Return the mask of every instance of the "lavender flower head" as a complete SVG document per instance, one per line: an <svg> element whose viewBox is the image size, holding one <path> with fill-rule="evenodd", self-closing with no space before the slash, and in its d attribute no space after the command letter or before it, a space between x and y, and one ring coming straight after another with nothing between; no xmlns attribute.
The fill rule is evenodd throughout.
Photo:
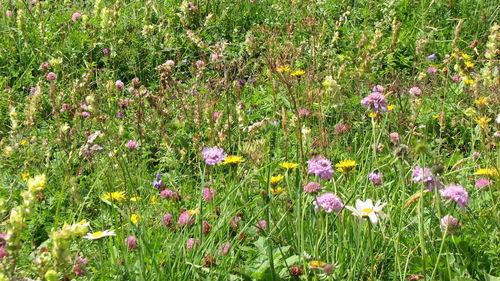
<svg viewBox="0 0 500 281"><path fill-rule="evenodd" d="M373 173L369 173L368 177L370 181L371 181L375 184L377 185L381 185L382 183L382 174L380 173L375 173L371 172Z"/></svg>
<svg viewBox="0 0 500 281"><path fill-rule="evenodd" d="M445 188L439 191L441 195L442 196L446 198L450 199L454 201L464 210L469 202L467 190L462 186L457 184L450 184L452 185L445 186Z"/></svg>
<svg viewBox="0 0 500 281"><path fill-rule="evenodd" d="M442 231L446 231L448 235L449 234L453 233L459 226L458 219L457 219L450 215L445 215L441 220L441 227Z"/></svg>
<svg viewBox="0 0 500 281"><path fill-rule="evenodd" d="M215 147L205 148L203 149L202 154L206 164L210 165L214 165L218 164L224 160L227 156L227 154L224 154L224 149L213 146Z"/></svg>
<svg viewBox="0 0 500 281"><path fill-rule="evenodd" d="M325 193L315 198L317 199L313 202L314 206L314 209L316 212L319 211L320 206L326 213L330 213L333 211L339 212L343 207L344 205L342 201L336 196L332 193Z"/></svg>
<svg viewBox="0 0 500 281"><path fill-rule="evenodd" d="M432 175L431 170L430 168L423 168L419 166L416 166L412 171L412 177L413 175L412 181L415 183L424 182L427 186L428 190L432 189L439 184L434 178Z"/></svg>
<svg viewBox="0 0 500 281"><path fill-rule="evenodd" d="M434 53L430 55L427 57L427 59L432 60L433 60L437 59L437 55Z"/></svg>
<svg viewBox="0 0 500 281"><path fill-rule="evenodd" d="M361 105L365 106L366 108L370 108L371 105L373 105L374 111L377 113L383 112L387 112L388 111L387 104L388 103L384 95L383 95L379 92L374 92L372 93L361 100Z"/></svg>
<svg viewBox="0 0 500 281"><path fill-rule="evenodd" d="M333 174L333 169L330 161L327 159L323 157L319 156L310 160L306 163L308 163L309 174L313 174L320 177L323 180L331 178Z"/></svg>

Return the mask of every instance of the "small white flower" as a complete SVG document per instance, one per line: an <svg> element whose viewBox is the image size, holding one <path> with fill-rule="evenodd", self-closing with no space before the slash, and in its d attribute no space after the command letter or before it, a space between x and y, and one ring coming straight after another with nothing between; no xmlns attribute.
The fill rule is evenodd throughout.
<svg viewBox="0 0 500 281"><path fill-rule="evenodd" d="M113 230L103 230L105 231L100 231L92 233L87 233L87 235L83 237L84 239L95 240L100 239L104 237L111 236L116 236L115 231Z"/></svg>
<svg viewBox="0 0 500 281"><path fill-rule="evenodd" d="M348 210L352 211L353 215L363 218L369 218L370 220L373 224L377 224L378 220L378 217L384 218L385 214L382 212L382 208L387 205L386 204L386 203L381 204L381 200L377 201L375 205L373 205L373 203L371 199L367 199L366 201L362 201L358 199L356 201L356 207L349 206L345 206Z"/></svg>

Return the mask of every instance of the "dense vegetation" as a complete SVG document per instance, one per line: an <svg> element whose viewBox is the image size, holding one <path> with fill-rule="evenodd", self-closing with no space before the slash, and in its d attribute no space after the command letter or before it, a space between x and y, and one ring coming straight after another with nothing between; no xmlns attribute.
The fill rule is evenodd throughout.
<svg viewBox="0 0 500 281"><path fill-rule="evenodd" d="M119 0L69 1L5 0L0 3L0 211L0 280L453 280L500 280L499 187L500 148L499 7L497 1L374 0L360 1L254 0L141 1Z"/></svg>

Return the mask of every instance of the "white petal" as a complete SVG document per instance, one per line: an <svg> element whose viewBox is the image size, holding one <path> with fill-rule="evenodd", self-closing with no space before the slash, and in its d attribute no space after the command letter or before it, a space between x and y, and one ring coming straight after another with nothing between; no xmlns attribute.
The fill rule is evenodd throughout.
<svg viewBox="0 0 500 281"><path fill-rule="evenodd" d="M370 213L368 216L370 220L373 224L377 224L378 219L376 214L374 213Z"/></svg>

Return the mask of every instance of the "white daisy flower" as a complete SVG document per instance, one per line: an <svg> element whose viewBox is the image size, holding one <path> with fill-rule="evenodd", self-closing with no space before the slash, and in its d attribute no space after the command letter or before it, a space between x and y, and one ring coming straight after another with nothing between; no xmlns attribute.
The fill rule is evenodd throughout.
<svg viewBox="0 0 500 281"><path fill-rule="evenodd" d="M83 237L84 239L95 240L100 239L104 237L111 236L116 236L115 231L113 230L103 230L105 231L100 231L92 233L87 233L87 235Z"/></svg>
<svg viewBox="0 0 500 281"><path fill-rule="evenodd" d="M349 206L345 206L345 208L350 209L348 210L352 211L353 215L363 218L369 218L370 220L373 224L377 224L378 220L378 217L384 218L385 214L382 212L382 208L387 205L386 204L386 203L381 204L381 200L377 201L375 205L373 205L373 203L371 199L367 199L366 201L362 201L358 199L356 201L356 207Z"/></svg>

